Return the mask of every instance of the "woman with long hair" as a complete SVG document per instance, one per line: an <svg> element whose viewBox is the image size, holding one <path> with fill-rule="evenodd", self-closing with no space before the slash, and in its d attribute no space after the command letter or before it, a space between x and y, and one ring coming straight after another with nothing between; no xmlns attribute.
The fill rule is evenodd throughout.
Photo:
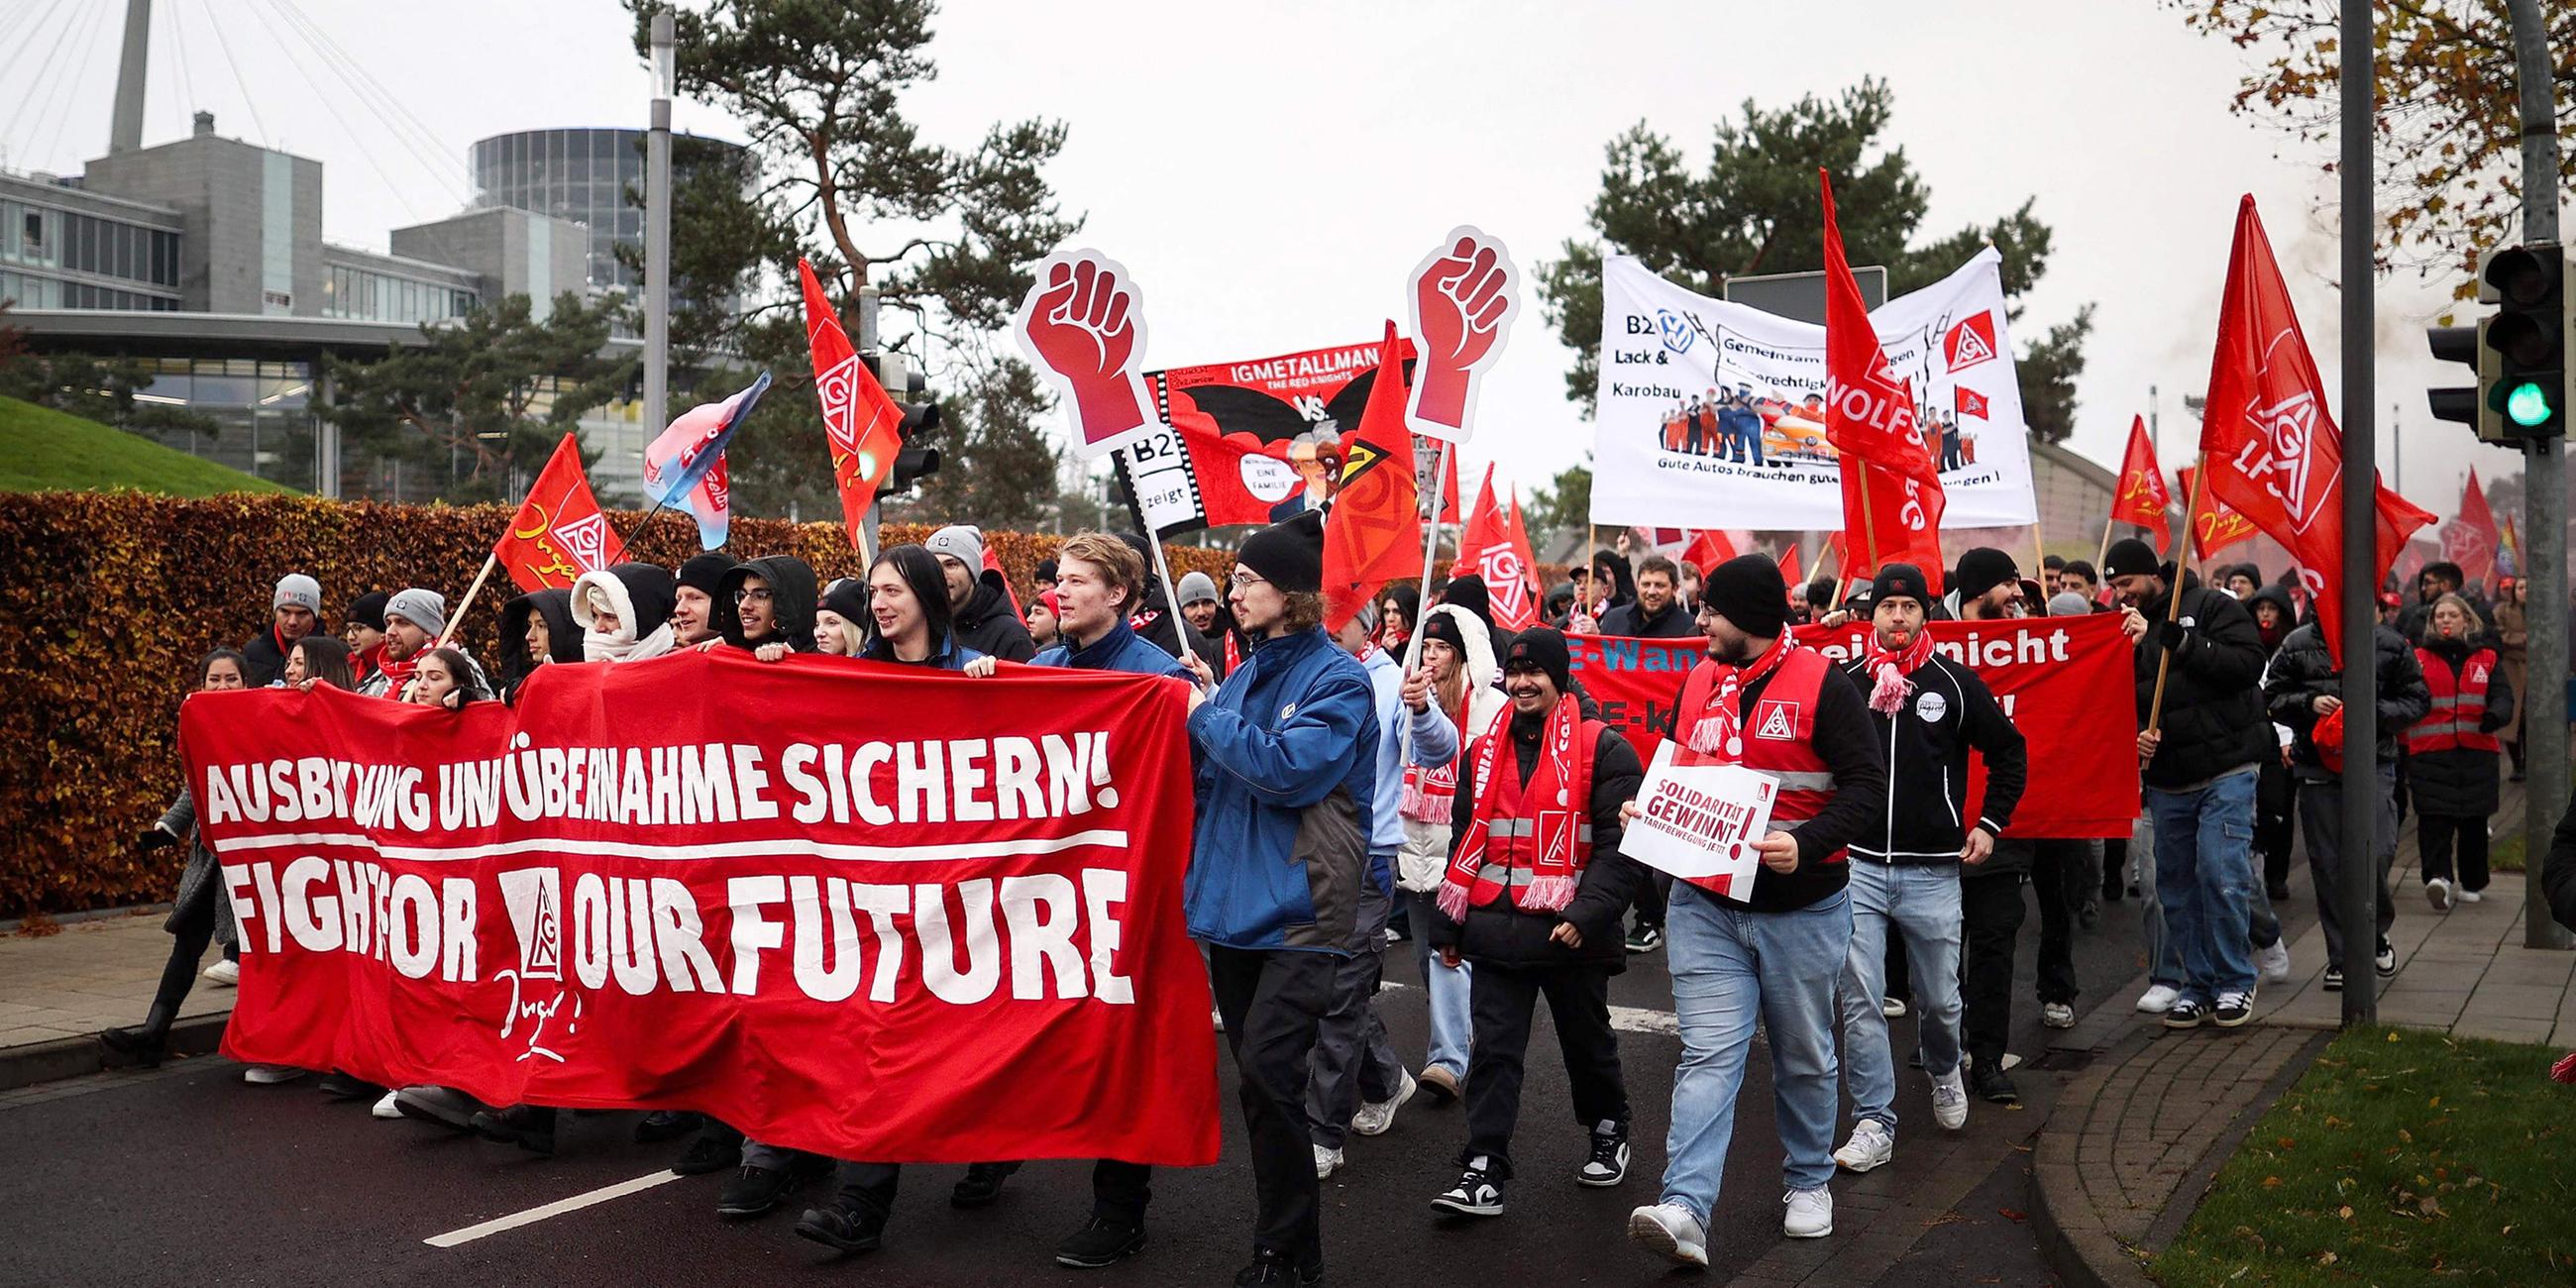
<svg viewBox="0 0 2576 1288"><path fill-rule="evenodd" d="M957 643L945 576L935 556L919 545L902 545L883 550L869 567L867 582L873 632L860 656L867 660L958 670L984 654Z"/></svg>
<svg viewBox="0 0 2576 1288"><path fill-rule="evenodd" d="M817 651L825 654L848 657L857 657L865 645L868 595L865 583L858 579L840 578L830 583L822 596L815 616L814 637Z"/></svg>
<svg viewBox="0 0 2576 1288"><path fill-rule="evenodd" d="M451 646L432 649L423 654L414 671L408 701L420 705L443 706L453 711L468 702L488 700L491 695L484 688L481 673L460 650Z"/></svg>
<svg viewBox="0 0 2576 1288"><path fill-rule="evenodd" d="M357 688L352 653L342 640L330 636L309 635L298 642L290 654L282 675L284 684L308 692L315 684L324 684L347 691L353 691Z"/></svg>
<svg viewBox="0 0 2576 1288"><path fill-rule="evenodd" d="M1457 727L1462 755L1439 769L1406 766L1399 808L1406 834L1398 856L1397 884L1409 907L1431 1012L1428 1054L1417 1084L1436 1101L1445 1103L1461 1097L1472 1038L1471 967L1463 962L1452 967L1431 949L1429 930L1435 923L1435 898L1449 859L1454 804L1464 746L1491 730L1510 702L1495 684L1500 674L1485 623L1460 605L1445 604L1431 609L1416 636L1410 663L1433 677L1433 700Z"/></svg>

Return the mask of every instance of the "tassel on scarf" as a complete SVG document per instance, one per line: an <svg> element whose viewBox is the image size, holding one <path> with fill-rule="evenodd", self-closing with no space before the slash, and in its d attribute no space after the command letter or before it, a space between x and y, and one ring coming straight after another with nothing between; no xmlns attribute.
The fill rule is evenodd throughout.
<svg viewBox="0 0 2576 1288"><path fill-rule="evenodd" d="M1895 662L1881 662L1876 668L1874 685L1868 699L1868 705L1873 711L1892 716L1901 711L1904 703L1914 686L1902 677Z"/></svg>
<svg viewBox="0 0 2576 1288"><path fill-rule="evenodd" d="M1453 879L1444 879L1438 891L1435 902L1440 912L1452 921L1463 924L1469 910L1469 892L1466 887Z"/></svg>
<svg viewBox="0 0 2576 1288"><path fill-rule="evenodd" d="M1561 875L1535 877L1514 902L1524 911L1559 912L1570 903L1576 892L1577 882L1576 877Z"/></svg>

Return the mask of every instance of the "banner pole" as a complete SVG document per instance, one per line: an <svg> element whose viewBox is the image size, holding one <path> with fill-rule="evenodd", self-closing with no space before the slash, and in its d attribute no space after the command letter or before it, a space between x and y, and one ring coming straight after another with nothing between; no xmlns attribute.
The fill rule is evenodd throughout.
<svg viewBox="0 0 2576 1288"><path fill-rule="evenodd" d="M2035 579L2044 577L2046 555L2042 524L2036 521L2032 526L2035 562L2030 575ZM2050 592L2047 587L2043 586L2043 600Z"/></svg>
<svg viewBox="0 0 2576 1288"><path fill-rule="evenodd" d="M1174 639L1185 651L1188 647L1185 620L1180 619L1180 605L1169 571L1163 547L1162 534L1159 529L1151 529L1148 539L1154 558L1155 570L1165 592L1167 608L1174 616Z"/></svg>
<svg viewBox="0 0 2576 1288"><path fill-rule="evenodd" d="M2097 579L2101 579L2101 568L2107 560L2107 550L2112 541L2117 517L2106 518L2099 552L2094 563Z"/></svg>
<svg viewBox="0 0 2576 1288"><path fill-rule="evenodd" d="M1408 624L1407 654L1416 652L1411 646L1411 640L1419 635L1421 624L1420 618L1427 612L1430 603L1432 572L1441 523L1439 517L1443 501L1442 490L1445 484L1453 444L1443 439L1439 449L1425 540L1423 566L1418 593L1416 613L1417 620ZM1405 662L1405 657L1398 657L1399 665Z"/></svg>
<svg viewBox="0 0 2576 1288"><path fill-rule="evenodd" d="M2183 558L2195 536L2192 516L2196 514L2202 488L2205 484L2205 455L2196 455L2192 484L2187 505L2184 532L2177 544L2173 561L2174 574L2168 608L2168 623L2178 622L2180 602L2184 587ZM2156 682L2153 690L2147 732L2157 732L2160 726L2161 706L2166 687L2172 653L2160 648Z"/></svg>
<svg viewBox="0 0 2576 1288"><path fill-rule="evenodd" d="M1859 489L1863 510L1865 550L1864 569L1874 575L1879 566L1879 554L1875 537L1874 512L1870 498L1869 467L1865 461L1856 463L1855 467L1859 470Z"/></svg>
<svg viewBox="0 0 2576 1288"><path fill-rule="evenodd" d="M454 612L450 613L444 628L433 647L446 647L453 641L467 611L471 607L492 571L497 567L497 553L490 553Z"/></svg>

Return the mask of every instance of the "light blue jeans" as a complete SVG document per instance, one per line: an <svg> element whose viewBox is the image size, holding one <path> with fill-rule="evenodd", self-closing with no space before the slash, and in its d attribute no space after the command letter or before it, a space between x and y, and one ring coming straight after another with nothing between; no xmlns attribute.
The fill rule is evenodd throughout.
<svg viewBox="0 0 2576 1288"><path fill-rule="evenodd" d="M1407 891L1404 895L1412 901L1411 919L1429 1000L1429 1049L1424 1067L1444 1067L1463 1082L1468 1064L1472 1034L1471 986L1472 965L1462 960L1456 968L1446 966L1430 945L1429 927L1436 912L1436 893Z"/></svg>
<svg viewBox="0 0 2576 1288"><path fill-rule="evenodd" d="M1837 1114L1834 987L1851 946L1852 916L1848 890L1797 911L1758 913L1727 905L1694 885L1674 883L1666 921L1667 951L1683 1054L1676 1076L1661 1201L1685 1205L1706 1226L1719 1193L1757 1016L1767 1032L1786 1185L1793 1190L1824 1187L1835 1171L1830 1153Z"/></svg>
<svg viewBox="0 0 2576 1288"><path fill-rule="evenodd" d="M2250 859L2257 775L2252 765L2191 791L2175 792L2149 787L2144 792L2147 811L2153 821L2156 895L2166 933L2181 961L2181 997L2209 1006L2220 992L2252 992L2256 982L2250 935L2254 877Z"/></svg>
<svg viewBox="0 0 2576 1288"><path fill-rule="evenodd" d="M1886 937L1891 924L1902 934L1913 984L1924 1068L1935 1079L1954 1072L1960 1063L1962 895L1958 864L1884 864L1856 858L1850 861L1851 938L1841 975L1841 1022L1845 1079L1852 1100L1854 1120L1875 1119L1892 1130L1896 1125L1894 1068L1887 1021L1884 1014Z"/></svg>

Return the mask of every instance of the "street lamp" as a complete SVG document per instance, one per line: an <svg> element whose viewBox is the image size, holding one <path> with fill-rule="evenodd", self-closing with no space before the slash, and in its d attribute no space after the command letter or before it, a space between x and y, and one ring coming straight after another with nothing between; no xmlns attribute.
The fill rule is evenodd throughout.
<svg viewBox="0 0 2576 1288"><path fill-rule="evenodd" d="M644 353L644 429L648 441L667 424L668 344L670 273L671 100L675 91L675 42L673 18L667 11L652 17L650 43L653 89L647 142Z"/></svg>

